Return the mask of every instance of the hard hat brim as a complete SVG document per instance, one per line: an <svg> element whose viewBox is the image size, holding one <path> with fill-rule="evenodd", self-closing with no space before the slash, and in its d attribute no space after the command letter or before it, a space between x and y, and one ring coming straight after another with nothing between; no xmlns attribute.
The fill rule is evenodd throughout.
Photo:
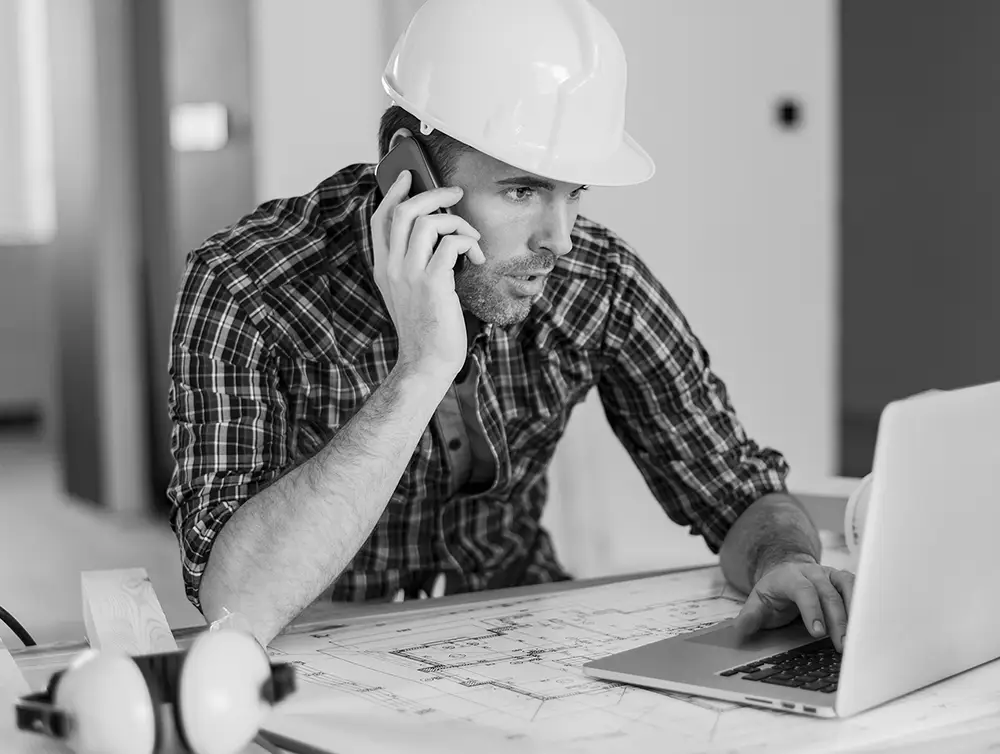
<svg viewBox="0 0 1000 754"><path fill-rule="evenodd" d="M649 154L626 131L618 149L610 155L593 161L554 161L542 169L528 164L519 164L489 145L463 134L452 133L446 125L408 101L392 85L384 75L381 84L392 102L413 115L424 123L481 152L512 166L552 180L595 186L624 186L642 183L652 178L655 172L655 164Z"/></svg>

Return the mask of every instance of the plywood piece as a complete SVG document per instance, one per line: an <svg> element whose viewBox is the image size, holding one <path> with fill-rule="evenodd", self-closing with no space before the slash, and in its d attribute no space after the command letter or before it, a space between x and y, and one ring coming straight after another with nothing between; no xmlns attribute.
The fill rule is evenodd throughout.
<svg viewBox="0 0 1000 754"><path fill-rule="evenodd" d="M100 650L115 649L134 655L177 650L177 645L145 568L87 571L81 574L84 622L91 647Z"/></svg>

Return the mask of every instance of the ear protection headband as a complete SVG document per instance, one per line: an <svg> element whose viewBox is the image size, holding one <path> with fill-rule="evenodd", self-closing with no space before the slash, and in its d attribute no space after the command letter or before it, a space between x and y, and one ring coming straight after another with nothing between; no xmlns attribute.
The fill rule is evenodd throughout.
<svg viewBox="0 0 1000 754"><path fill-rule="evenodd" d="M164 704L172 704L176 731L181 743L193 754L237 754L253 740L268 709L295 691L295 667L286 663L271 663L265 651L250 634L230 629L200 633L188 650L132 656L116 652L89 650L82 653L64 670L52 675L46 691L22 697L16 705L16 727L61 740L77 754L155 754L166 736L159 708Z"/></svg>

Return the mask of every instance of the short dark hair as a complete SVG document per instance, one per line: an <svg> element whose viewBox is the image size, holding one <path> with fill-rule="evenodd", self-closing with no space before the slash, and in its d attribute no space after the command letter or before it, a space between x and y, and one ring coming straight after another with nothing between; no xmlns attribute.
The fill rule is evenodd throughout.
<svg viewBox="0 0 1000 754"><path fill-rule="evenodd" d="M409 130L424 149L442 181L447 183L456 168L459 156L466 151L471 151L471 147L436 129L426 136L420 132L420 120L398 105L390 105L381 116L378 135L379 160L387 154L392 136L398 130L402 128Z"/></svg>

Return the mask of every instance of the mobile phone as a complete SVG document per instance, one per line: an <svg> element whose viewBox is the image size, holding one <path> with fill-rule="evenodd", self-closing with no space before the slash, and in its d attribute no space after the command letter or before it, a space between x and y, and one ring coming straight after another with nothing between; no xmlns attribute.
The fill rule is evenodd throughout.
<svg viewBox="0 0 1000 754"><path fill-rule="evenodd" d="M425 152L417 140L411 137L403 137L380 161L375 170L376 179L383 196L387 193L402 171L409 170L411 175L410 197L433 188L440 188L441 184ZM465 254L458 256L454 269L457 273L463 268L465 261ZM436 211L451 214L449 206Z"/></svg>

